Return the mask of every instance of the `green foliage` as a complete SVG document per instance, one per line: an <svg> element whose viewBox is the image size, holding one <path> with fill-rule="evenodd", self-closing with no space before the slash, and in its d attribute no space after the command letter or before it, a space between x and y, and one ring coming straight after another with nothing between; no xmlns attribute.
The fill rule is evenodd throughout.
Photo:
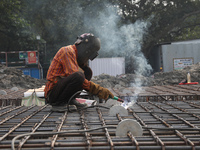
<svg viewBox="0 0 200 150"><path fill-rule="evenodd" d="M198 31L200 23L200 17L199 19L200 11L199 12L200 5L200 1L198 0L142 0L119 0L115 3L119 4L121 11L122 9L122 14L126 23L130 21L133 23L139 19L144 19L153 16L153 19L151 19L151 26L147 35L144 40L144 44L142 49L144 53L148 56L148 54L153 46L158 43L165 42L170 42L178 40L184 40L189 39L200 38L199 32Z"/></svg>
<svg viewBox="0 0 200 150"><path fill-rule="evenodd" d="M138 20L150 20L151 25L148 30L148 33L143 37L142 46L142 50L146 56L147 56L153 46L158 43L200 38L200 0L103 0L105 1L99 0L0 0L0 51L27 50L36 50L39 43L40 50L44 51L47 42L46 60L50 60L52 58L59 48L65 45L72 44L75 42L77 36L85 32L90 32L97 33L103 29L103 27L96 30L95 25L91 20L98 22L100 27L104 25L104 28L109 27L108 20L114 18L106 18L104 22L100 22L99 19L102 14L109 16L109 12L105 12L105 8L110 9L107 4L111 4L113 8L117 8L119 20L118 21L117 27L134 23ZM112 54L105 50L105 49L110 47L107 46L101 54L104 56L112 56ZM41 36L41 40L37 42L36 38L37 34ZM109 31L104 33L107 37L111 36ZM120 56L120 54L116 54L116 56ZM84 23L88 22L87 25Z"/></svg>
<svg viewBox="0 0 200 150"><path fill-rule="evenodd" d="M176 41L187 40L199 39L200 37L200 26L195 26L194 28L190 27L192 28L186 28L182 29L181 33L179 33L181 34L174 38Z"/></svg>
<svg viewBox="0 0 200 150"><path fill-rule="evenodd" d="M30 28L29 23L23 17L22 11L23 7L23 5L21 1L19 0L1 0L0 3L0 46L0 50L2 51L6 51L21 50L24 45L25 45L27 40L31 37L29 32Z"/></svg>
<svg viewBox="0 0 200 150"><path fill-rule="evenodd" d="M27 20L32 24L32 30L35 35L41 35L42 39L46 41L47 45L47 59L49 60L53 57L60 47L70 44L73 44L75 41L77 36L85 32L93 32L92 27L89 26L85 27L84 24L84 17L91 18L99 15L104 7L104 2L97 0L88 0L84 1L80 0L45 0L41 1L29 0L22 0L26 6L24 11L26 21Z"/></svg>

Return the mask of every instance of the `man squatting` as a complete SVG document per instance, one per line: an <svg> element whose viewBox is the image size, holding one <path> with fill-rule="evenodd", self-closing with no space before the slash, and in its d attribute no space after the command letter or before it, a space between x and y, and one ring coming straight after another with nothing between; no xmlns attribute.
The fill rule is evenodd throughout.
<svg viewBox="0 0 200 150"><path fill-rule="evenodd" d="M100 49L100 40L91 33L85 33L77 37L76 41L73 45L69 45L61 48L54 57L48 70L46 79L48 80L44 89L46 102L52 106L52 111L63 112L68 110L68 108L72 110L76 110L78 106L78 108L82 108L88 105L84 103L79 103L74 97L70 102L68 107L67 105L69 100L76 92L84 90L94 95L96 95L101 99L107 100L109 98L113 98L114 96L108 89L104 88L99 85L94 83L95 82L90 81L92 77L92 71L88 64L88 59L92 60L96 58Z"/></svg>

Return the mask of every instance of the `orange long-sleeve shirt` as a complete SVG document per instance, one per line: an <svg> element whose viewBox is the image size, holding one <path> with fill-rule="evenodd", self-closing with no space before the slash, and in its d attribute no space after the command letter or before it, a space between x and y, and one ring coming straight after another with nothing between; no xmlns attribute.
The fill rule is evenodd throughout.
<svg viewBox="0 0 200 150"><path fill-rule="evenodd" d="M79 67L77 61L77 50L75 45L68 45L70 46L63 47L58 51L54 57L48 70L46 79L49 81L47 82L44 90L45 94L45 98L46 97L48 92L52 89L57 82L57 77L66 77L75 72L77 72L79 71ZM88 90L89 90L90 86L90 81L89 81L86 79L85 78L83 85L83 89Z"/></svg>

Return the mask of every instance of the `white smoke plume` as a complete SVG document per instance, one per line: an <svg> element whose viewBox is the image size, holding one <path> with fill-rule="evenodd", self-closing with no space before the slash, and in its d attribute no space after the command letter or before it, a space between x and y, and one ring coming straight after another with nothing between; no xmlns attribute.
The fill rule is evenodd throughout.
<svg viewBox="0 0 200 150"><path fill-rule="evenodd" d="M129 100L124 101L126 102L121 105L126 108L133 105L136 101L137 99L137 95L140 93L141 89L142 82L140 76L147 76L151 74L152 68L141 51L141 49L143 42L144 37L148 31L148 27L152 24L150 22L151 18L150 18L146 20L140 20L136 21L133 25L132 23L125 25L120 26L120 16L116 14L116 8L115 8L111 6L107 6L109 7L105 7L105 10L101 12L101 13L98 18L89 18L85 17L84 20L86 26L92 28L89 30L93 31L94 30L101 40L101 45L100 56L106 54L106 56L113 57L125 57L126 61L126 65L131 65L125 68L131 68L135 70L133 71L138 78L132 79L133 83L132 82L131 86L136 87L135 93L131 96L126 98Z"/></svg>
<svg viewBox="0 0 200 150"><path fill-rule="evenodd" d="M110 6L106 6L104 11L102 11L98 17L99 18L89 18L85 17L84 19L84 23L90 31L95 31L95 33L99 37L101 41L101 45L100 56L105 55L109 57L125 57L126 61L126 65L128 64L127 68L133 68L135 74L139 76L141 75L145 76L150 75L152 69L141 51L141 45L142 47L144 37L148 31L148 27L151 25L150 20L151 19L144 20L140 20L136 21L133 25L132 23L125 25L120 26L120 17L116 12L116 7ZM135 85L133 86L139 86L143 83L141 83L138 78L133 84Z"/></svg>

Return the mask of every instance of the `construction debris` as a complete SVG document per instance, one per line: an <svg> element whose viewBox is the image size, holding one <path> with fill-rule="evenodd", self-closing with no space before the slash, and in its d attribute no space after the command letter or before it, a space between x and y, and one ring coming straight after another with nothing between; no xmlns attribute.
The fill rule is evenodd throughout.
<svg viewBox="0 0 200 150"><path fill-rule="evenodd" d="M97 76L93 77L92 81L102 86L107 88L111 87L116 88L135 87L142 86L152 86L171 85L178 85L182 80L187 79L187 73L190 72L192 82L199 82L200 84L200 62L196 64L185 68L181 70L177 70L170 72L158 72L149 77L145 77L140 75L130 74L118 75L117 77L106 75L108 74L104 74Z"/></svg>
<svg viewBox="0 0 200 150"><path fill-rule="evenodd" d="M119 88L130 87L143 86L147 86L176 85L178 84L187 77L187 73L190 72L192 82L199 82L200 84L200 62L192 66L188 67L187 67L181 70L178 70L170 72L158 72L154 74L149 77L145 77L140 75L130 74L125 74L116 76L116 77L105 74L102 74L98 76L94 76L91 80L98 84L99 84L104 87L109 88L114 88L118 89ZM46 80L43 80L30 77L31 76L24 75L22 71L18 69L4 66L0 64L0 89L8 89L14 87L16 87L26 89L31 89L38 88L46 84Z"/></svg>
<svg viewBox="0 0 200 150"><path fill-rule="evenodd" d="M200 84L200 62L196 64L191 66L185 67L184 69L180 70L178 70L170 72L162 72L156 73L154 74L154 78L153 85L175 85L179 84L182 80L187 79L187 74L190 73L191 78L191 82L199 82Z"/></svg>
<svg viewBox="0 0 200 150"><path fill-rule="evenodd" d="M22 71L19 69L18 69L11 67L7 67L3 65L0 65L0 89L10 89L14 87L20 88L23 89L29 89L38 88L45 84L46 81L45 80L33 78L27 75L24 75Z"/></svg>

